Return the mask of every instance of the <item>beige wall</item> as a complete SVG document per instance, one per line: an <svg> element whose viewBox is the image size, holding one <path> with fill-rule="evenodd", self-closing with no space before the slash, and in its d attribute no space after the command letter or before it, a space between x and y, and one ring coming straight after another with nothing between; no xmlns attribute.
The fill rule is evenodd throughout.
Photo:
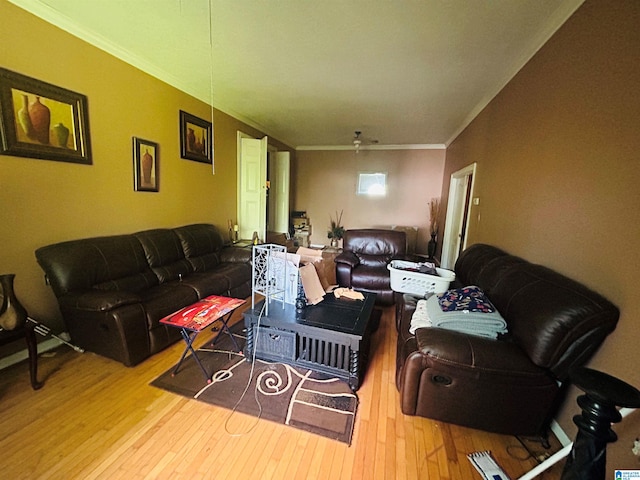
<svg viewBox="0 0 640 480"><path fill-rule="evenodd" d="M640 28L640 4L634 0L609 2L587 1L454 142L447 151L445 176L472 162L478 162L476 182L480 205L474 208L469 232L471 243L482 242L493 244L532 261L546 265L583 282L612 300L622 310L618 326L589 365L640 387L640 308L638 284L640 225L638 221L640 198L637 182L640 146ZM640 432L640 414L635 413L615 429L623 438L608 449L610 468L640 469L639 460L631 455L633 440ZM573 389L560 417L561 425L573 435L572 415L578 413Z"/></svg>
<svg viewBox="0 0 640 480"><path fill-rule="evenodd" d="M87 95L88 101L93 166L0 155L0 239L0 273L16 273L16 292L31 314L46 321L53 327L62 327L54 297L43 281L43 275L35 260L34 250L40 246L69 239L132 232L149 228L177 226L193 222L209 222L226 229L227 220L236 218L236 131L240 129L249 134L261 136L259 132L219 111L214 111L215 176L211 172L211 165L180 159L179 109L205 119L211 119L210 107L90 45L2 0L0 0L0 17L4 21L0 33L0 66ZM132 141L134 136L159 143L159 192L135 192L133 187ZM275 142L280 150L285 147Z"/></svg>
<svg viewBox="0 0 640 480"><path fill-rule="evenodd" d="M331 217L335 217L337 211L344 210L343 223L346 229L366 228L397 225L419 227L418 234L417 250L425 253L428 234L429 210L428 202L435 197L439 197L441 192L445 154L443 150L363 150L357 154L353 151L297 151L297 162L293 182L296 186L294 205L295 210L306 210L312 227L311 243L328 244L327 233ZM386 197L379 198L356 195L358 172L368 173L387 172L388 192Z"/></svg>

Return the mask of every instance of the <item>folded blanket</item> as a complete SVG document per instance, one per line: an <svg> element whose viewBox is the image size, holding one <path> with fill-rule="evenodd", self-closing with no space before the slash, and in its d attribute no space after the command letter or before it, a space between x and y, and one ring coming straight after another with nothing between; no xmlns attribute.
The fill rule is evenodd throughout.
<svg viewBox="0 0 640 480"><path fill-rule="evenodd" d="M427 313L426 300L422 299L417 301L416 308L411 319L410 326L409 330L411 334L415 334L416 330L419 328L424 328L431 327L432 325Z"/></svg>
<svg viewBox="0 0 640 480"><path fill-rule="evenodd" d="M498 312L487 313L463 311L457 311L443 312L439 304L438 298L435 294L425 301L426 305L426 314L430 322L432 327L448 329L491 338L497 338L499 334L507 333L507 326L506 322Z"/></svg>
<svg viewBox="0 0 640 480"><path fill-rule="evenodd" d="M476 286L467 286L459 289L452 289L438 295L440 307L443 311L464 311L488 313L493 313L496 309L480 288Z"/></svg>

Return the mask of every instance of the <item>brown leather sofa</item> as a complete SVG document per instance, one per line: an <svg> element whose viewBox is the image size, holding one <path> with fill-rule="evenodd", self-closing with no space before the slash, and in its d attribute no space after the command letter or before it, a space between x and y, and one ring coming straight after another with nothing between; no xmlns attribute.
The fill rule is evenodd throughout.
<svg viewBox="0 0 640 480"><path fill-rule="evenodd" d="M405 294L396 305L396 318L398 333L396 382L399 390L402 412L488 431L517 435L544 435L562 399L569 373L573 368L584 365L605 339L615 328L620 311L606 299L581 284L545 267L533 264L488 245L476 244L465 250L455 264L456 286L477 285L483 290L507 323L509 334L497 340L436 328L418 328L415 335L409 333L411 317L416 307L417 298Z"/></svg>
<svg viewBox="0 0 640 480"><path fill-rule="evenodd" d="M396 230L372 229L346 230L343 239L343 252L335 258L336 268L336 278L338 285L362 291L376 293L376 305L386 306L394 304L394 293L390 286L390 275L387 265L394 259L406 259L406 235L404 231Z"/></svg>
<svg viewBox="0 0 640 480"><path fill-rule="evenodd" d="M251 248L224 247L221 234L215 226L207 224L194 224L172 229L154 229L131 234L73 240L42 247L36 250L35 255L57 298L60 309L73 343L84 349L121 362L127 366L135 365L179 339L179 330L159 323L160 319L204 297L215 294L243 298L251 294Z"/></svg>

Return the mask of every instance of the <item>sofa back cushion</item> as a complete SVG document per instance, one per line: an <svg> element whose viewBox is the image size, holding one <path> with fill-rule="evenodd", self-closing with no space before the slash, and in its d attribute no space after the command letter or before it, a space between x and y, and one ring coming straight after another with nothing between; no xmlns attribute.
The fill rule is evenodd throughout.
<svg viewBox="0 0 640 480"><path fill-rule="evenodd" d="M35 251L36 259L46 275L57 298L70 292L96 289L138 292L158 283L157 278L149 267L142 247L136 238L130 235L98 237L62 242L39 248Z"/></svg>
<svg viewBox="0 0 640 480"><path fill-rule="evenodd" d="M206 224L193 224L173 229L179 239L185 256L187 260L195 271L200 272L206 271L216 266L220 263L220 253L223 246L223 240L219 231L214 225Z"/></svg>
<svg viewBox="0 0 640 480"><path fill-rule="evenodd" d="M456 279L456 283L461 286L478 285L482 284L482 288L488 295L492 283L500 276L500 272L507 268L513 263L524 260L518 258L510 255L503 251L493 246L484 244L474 244L463 251L458 258L455 265Z"/></svg>
<svg viewBox="0 0 640 480"><path fill-rule="evenodd" d="M169 229L154 229L135 233L134 236L138 239L144 250L147 262L157 277L160 283L177 280L194 271L192 267L185 257L180 240L174 231Z"/></svg>
<svg viewBox="0 0 640 480"><path fill-rule="evenodd" d="M583 364L600 345L606 336L615 328L620 311L608 300L579 283L546 267L533 264L488 245L476 244L463 251L456 264L456 277L466 284L479 286L485 293L507 322L510 336L537 366L550 369L558 379L564 380L573 366Z"/></svg>
<svg viewBox="0 0 640 480"><path fill-rule="evenodd" d="M606 299L583 285L545 267L528 263L522 263L504 272L490 293L491 300L508 322L510 332L517 343L525 350L532 361L539 366L552 369L557 376L564 377L573 363L586 361L599 346L601 341L615 328L619 315L618 309Z"/></svg>
<svg viewBox="0 0 640 480"><path fill-rule="evenodd" d="M343 249L354 253L358 258L361 265L386 268L387 264L394 258L398 258L404 256L406 252L406 236L405 231L376 229L361 229L359 230L349 230L345 232L343 239Z"/></svg>

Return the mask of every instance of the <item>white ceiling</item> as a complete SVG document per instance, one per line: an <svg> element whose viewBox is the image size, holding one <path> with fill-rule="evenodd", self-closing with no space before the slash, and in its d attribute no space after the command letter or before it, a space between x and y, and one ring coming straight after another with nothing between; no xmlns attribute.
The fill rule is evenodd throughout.
<svg viewBox="0 0 640 480"><path fill-rule="evenodd" d="M201 0L9 0L22 7L180 89L220 109L294 147L350 145L355 130L362 130L364 139L377 139L381 145L448 145L579 6L584 0Z"/></svg>

